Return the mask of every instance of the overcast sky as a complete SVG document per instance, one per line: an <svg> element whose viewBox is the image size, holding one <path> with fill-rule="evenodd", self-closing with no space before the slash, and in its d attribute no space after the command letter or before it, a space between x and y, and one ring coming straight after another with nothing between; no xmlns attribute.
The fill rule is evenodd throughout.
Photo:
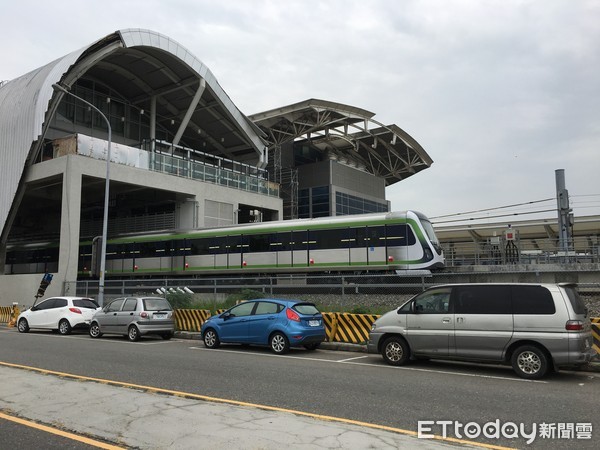
<svg viewBox="0 0 600 450"><path fill-rule="evenodd" d="M0 0L1 10L0 80L10 80L122 28L146 28L172 37L207 65L240 110L247 115L315 97L371 110L379 122L398 125L416 139L434 160L432 167L387 189L394 210L417 209L432 217L534 201L555 197L555 169L565 169L566 183L576 215L600 214L600 2L595 0L434 0L282 1L228 0L219 2L202 0L57 0L52 2ZM526 211L555 208L555 201L502 211ZM498 211L480 213L492 218Z"/></svg>

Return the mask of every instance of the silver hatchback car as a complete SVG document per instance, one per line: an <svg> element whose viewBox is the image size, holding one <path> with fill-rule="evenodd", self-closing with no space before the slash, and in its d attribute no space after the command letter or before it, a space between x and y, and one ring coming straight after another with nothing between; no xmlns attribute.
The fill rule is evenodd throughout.
<svg viewBox="0 0 600 450"><path fill-rule="evenodd" d="M115 299L106 305L91 318L89 333L92 338L98 338L105 334L119 334L128 337L130 341L138 341L142 335L158 335L167 340L173 336L175 326L172 307L165 298L157 297L124 297Z"/></svg>

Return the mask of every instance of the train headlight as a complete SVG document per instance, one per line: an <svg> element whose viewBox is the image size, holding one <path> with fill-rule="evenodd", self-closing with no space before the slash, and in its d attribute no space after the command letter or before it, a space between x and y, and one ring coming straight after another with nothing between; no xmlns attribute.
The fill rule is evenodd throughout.
<svg viewBox="0 0 600 450"><path fill-rule="evenodd" d="M432 260L433 258L433 254L431 250L427 248L428 249L424 249L424 252L426 260Z"/></svg>

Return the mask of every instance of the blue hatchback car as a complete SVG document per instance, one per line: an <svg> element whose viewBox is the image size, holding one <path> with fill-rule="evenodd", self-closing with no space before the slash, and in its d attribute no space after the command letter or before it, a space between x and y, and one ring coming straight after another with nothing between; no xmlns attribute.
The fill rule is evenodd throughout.
<svg viewBox="0 0 600 450"><path fill-rule="evenodd" d="M203 340L206 347L211 349L216 348L222 343L252 344L269 346L277 354L283 354L289 351L290 347L304 347L310 350L315 350L326 337L323 319L321 314L314 304L295 300L267 299L258 299L241 303L218 315L209 318L202 326L201 331Z"/></svg>

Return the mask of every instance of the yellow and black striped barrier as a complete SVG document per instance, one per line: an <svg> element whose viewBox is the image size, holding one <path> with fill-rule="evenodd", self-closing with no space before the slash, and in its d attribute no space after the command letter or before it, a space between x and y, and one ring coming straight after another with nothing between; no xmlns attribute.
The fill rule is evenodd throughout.
<svg viewBox="0 0 600 450"><path fill-rule="evenodd" d="M19 308L17 303L13 303L13 306L0 306L0 323L7 323L8 327L15 327L17 318L19 316L20 312Z"/></svg>
<svg viewBox="0 0 600 450"><path fill-rule="evenodd" d="M593 342L593 348L595 349L596 353L600 355L600 318L593 318L591 319L592 323L591 325L592 330Z"/></svg>
<svg viewBox="0 0 600 450"><path fill-rule="evenodd" d="M338 342L360 344L368 341L369 333L372 325L375 320L380 317L379 315L369 314L335 313L322 313L326 328L327 340L330 342Z"/></svg>
<svg viewBox="0 0 600 450"><path fill-rule="evenodd" d="M175 309L174 314L176 329L180 331L200 331L202 324L211 316L211 312L208 310L180 309Z"/></svg>
<svg viewBox="0 0 600 450"><path fill-rule="evenodd" d="M12 317L12 307L10 306L0 306L0 323L9 323Z"/></svg>
<svg viewBox="0 0 600 450"><path fill-rule="evenodd" d="M357 344L367 342L372 323L380 316L376 315L343 313L326 313L322 313L326 330L327 340L330 342L336 342L353 343ZM174 313L177 331L200 331L202 324L211 316L211 312L206 310L177 309ZM221 314L224 310L218 310L216 314Z"/></svg>

